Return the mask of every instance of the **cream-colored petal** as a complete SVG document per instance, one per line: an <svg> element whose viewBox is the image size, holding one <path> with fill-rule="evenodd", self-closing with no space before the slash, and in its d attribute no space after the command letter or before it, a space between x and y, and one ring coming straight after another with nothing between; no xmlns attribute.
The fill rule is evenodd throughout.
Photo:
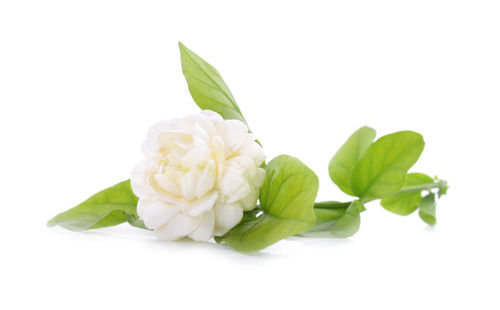
<svg viewBox="0 0 500 310"><path fill-rule="evenodd" d="M218 134L215 125L215 121L208 115L202 112L203 113L199 113L203 116L197 121L198 126L202 128L210 137Z"/></svg>
<svg viewBox="0 0 500 310"><path fill-rule="evenodd" d="M198 113L199 114L194 114L183 117L179 123L179 129L182 131L194 136L195 134L195 126L202 116Z"/></svg>
<svg viewBox="0 0 500 310"><path fill-rule="evenodd" d="M224 122L225 126L225 132L223 138L226 146L233 152L239 149L246 141L248 133L248 127L242 122L238 120L227 120Z"/></svg>
<svg viewBox="0 0 500 310"><path fill-rule="evenodd" d="M200 146L202 147L197 147L192 149L186 154L182 160L182 166L184 169L188 169L193 166L202 165L212 158L211 153L211 149L206 146Z"/></svg>
<svg viewBox="0 0 500 310"><path fill-rule="evenodd" d="M257 168L254 176L252 181L252 185L257 188L260 188L263 184L265 180L266 176L266 172L265 169L261 168Z"/></svg>
<svg viewBox="0 0 500 310"><path fill-rule="evenodd" d="M161 133L173 130L176 130L180 127L178 126L180 121L179 119L174 119L172 120L163 120L159 122L154 125L148 130L147 137L149 138L156 139Z"/></svg>
<svg viewBox="0 0 500 310"><path fill-rule="evenodd" d="M186 152L193 148L193 141L192 136L188 135L187 137L183 136L177 136L175 139L175 145Z"/></svg>
<svg viewBox="0 0 500 310"><path fill-rule="evenodd" d="M198 227L199 221L198 219L189 216L181 213L178 213L167 223L161 226L155 231L158 237L163 240L176 240L186 236L196 229Z"/></svg>
<svg viewBox="0 0 500 310"><path fill-rule="evenodd" d="M215 207L215 226L214 235L221 236L227 233L231 229L238 224L241 220L243 215L243 211L240 205L236 203L230 204L218 203Z"/></svg>
<svg viewBox="0 0 500 310"><path fill-rule="evenodd" d="M211 159L206 166L203 171L198 181L197 187L196 190L196 195L199 199L200 198L202 197L214 187L216 179L215 162L213 159Z"/></svg>
<svg viewBox="0 0 500 310"><path fill-rule="evenodd" d="M238 201L241 205L244 211L248 211L253 210L256 206L258 199L259 195L259 191L254 188L252 188L252 189L246 196L242 198Z"/></svg>
<svg viewBox="0 0 500 310"><path fill-rule="evenodd" d="M142 199L139 199L137 207L137 212L139 216L143 221L146 227L151 229L155 229L162 225L166 223L175 215L179 212L179 208L161 201L150 201Z"/></svg>
<svg viewBox="0 0 500 310"><path fill-rule="evenodd" d="M148 132L147 138L142 145L142 150L145 155L149 157L158 150L158 138L160 134L166 132L176 130L178 129L179 120L175 119L173 120L167 120L161 121L151 127Z"/></svg>
<svg viewBox="0 0 500 310"><path fill-rule="evenodd" d="M187 152L183 149L179 147L175 144L174 146L163 153L159 153L159 157L160 161L166 162L167 165L171 167L177 167L181 165L184 158Z"/></svg>
<svg viewBox="0 0 500 310"><path fill-rule="evenodd" d="M219 136L215 136L213 137L212 138L212 143L211 145L213 153L213 156L215 160L217 169L217 178L220 179L224 170L225 162L226 161L224 147L224 143L223 139Z"/></svg>
<svg viewBox="0 0 500 310"><path fill-rule="evenodd" d="M177 195L177 196L181 195L181 190L179 185L177 182L179 175L178 171L172 170L168 170L163 173L158 173L154 175L154 178L159 187L160 187L165 191L172 194L173 195Z"/></svg>
<svg viewBox="0 0 500 310"><path fill-rule="evenodd" d="M167 224L166 224L162 226L161 226L155 230L154 231L158 239L166 241L172 241L180 239L186 236L184 235L174 235L169 231L167 231Z"/></svg>
<svg viewBox="0 0 500 310"><path fill-rule="evenodd" d="M251 157L244 155L239 155L241 156L237 156L230 159L229 162L232 163L245 170L245 177L249 179L254 177L257 168L254 161Z"/></svg>
<svg viewBox="0 0 500 310"><path fill-rule="evenodd" d="M205 144L209 144L210 142L210 136L207 131L203 128L199 122L197 123L196 123L194 128L195 132L194 131L194 136L201 139Z"/></svg>
<svg viewBox="0 0 500 310"><path fill-rule="evenodd" d="M247 170L254 169L255 169L255 164L253 158L249 157L251 156L243 155L238 155L240 156L236 156L230 159L230 161L235 163L239 165L241 167Z"/></svg>
<svg viewBox="0 0 500 310"><path fill-rule="evenodd" d="M157 147L156 148L157 150L162 149L169 149L176 145L179 141L192 142L192 137L188 134L178 130L168 130L170 131L165 131L158 134L156 138Z"/></svg>
<svg viewBox="0 0 500 310"><path fill-rule="evenodd" d="M230 203L236 202L242 199L246 196L251 193L252 188L251 187L248 183L242 183L242 185L235 191L229 196L227 198L227 202Z"/></svg>
<svg viewBox="0 0 500 310"><path fill-rule="evenodd" d="M230 166L225 169L223 176L219 181L217 185L217 189L225 196L230 197L239 190L246 185L248 185L246 180L243 175L245 170L232 166Z"/></svg>
<svg viewBox="0 0 500 310"><path fill-rule="evenodd" d="M144 198L150 197L155 193L152 193L148 185L147 178L153 173L158 169L157 164L153 160L149 159L145 159L133 168L130 179L131 183L132 190L137 197Z"/></svg>
<svg viewBox="0 0 500 310"><path fill-rule="evenodd" d="M239 154L248 156L254 159L255 163L256 166L260 166L264 161L266 157L266 156L260 145L254 141L249 141L238 150Z"/></svg>
<svg viewBox="0 0 500 310"><path fill-rule="evenodd" d="M244 211L248 211L254 209L257 203L259 196L261 186L262 186L265 179L265 174L266 176L265 170L261 168L257 168L256 172L252 180L251 184L252 188L249 194L239 200Z"/></svg>
<svg viewBox="0 0 500 310"><path fill-rule="evenodd" d="M209 110L202 110L201 113L202 114L206 116L209 120L216 124L224 121L224 120L221 116L221 115L213 111Z"/></svg>
<svg viewBox="0 0 500 310"><path fill-rule="evenodd" d="M180 183L182 194L182 196L189 200L195 199L196 195L196 189L198 182L198 181L201 176L202 172L200 168L198 167L192 167L185 175L181 177Z"/></svg>
<svg viewBox="0 0 500 310"><path fill-rule="evenodd" d="M195 217L199 215L208 210L212 209L218 197L217 191L213 191L208 193L203 197L201 199L197 199L192 201L181 203L182 209L189 215Z"/></svg>
<svg viewBox="0 0 500 310"><path fill-rule="evenodd" d="M200 222L197 228L192 232L189 235L190 238L196 241L206 241L210 240L213 236L214 231L215 217L214 212L213 210L209 210L201 215L200 218Z"/></svg>

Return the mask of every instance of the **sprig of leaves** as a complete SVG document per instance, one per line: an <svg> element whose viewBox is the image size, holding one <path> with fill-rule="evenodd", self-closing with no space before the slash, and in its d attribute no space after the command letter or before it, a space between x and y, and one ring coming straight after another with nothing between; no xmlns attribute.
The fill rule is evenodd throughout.
<svg viewBox="0 0 500 310"><path fill-rule="evenodd" d="M386 210L399 215L409 215L417 210L421 219L429 225L436 225L436 200L446 194L448 189L447 182L421 173L407 173L423 152L425 144L422 135L411 131L402 131L386 135L375 141L376 133L372 128L362 127L350 136L330 161L328 169L331 180L345 193L356 198L350 202L325 201L315 203L319 182L315 173L298 159L287 155L279 155L265 166L266 178L260 192L260 204L254 210L245 212L240 223L223 236L215 238L218 243L224 243L241 253L258 251L282 239L292 236L323 238L343 238L351 236L359 230L362 212L366 210L365 204L378 199ZM78 231L112 226L127 222L136 227L145 228L136 211L138 199L133 193L128 180L100 192L73 208L56 216L48 222L49 226L60 225L71 230ZM217 112L225 119L236 119L247 123L228 87L217 70L179 41L182 67L192 98L199 107Z"/></svg>
<svg viewBox="0 0 500 310"><path fill-rule="evenodd" d="M373 142L376 131L368 127L362 127L350 137L333 157L329 166L329 171L332 181L345 193L359 198L364 203L379 199L381 199L381 205L388 211L401 215L409 215L419 208L424 210L419 213L421 218L430 225L435 225L435 205L424 199L422 195L427 192L435 196L431 191L436 190L439 196L446 194L448 187L446 181L434 179L422 173L408 173L409 169L414 165L422 153L425 144L421 135L411 131L402 131L384 136Z"/></svg>

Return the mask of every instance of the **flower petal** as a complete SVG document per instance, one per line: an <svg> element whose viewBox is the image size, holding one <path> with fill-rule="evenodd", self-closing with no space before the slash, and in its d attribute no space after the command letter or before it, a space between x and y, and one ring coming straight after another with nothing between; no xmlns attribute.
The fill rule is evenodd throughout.
<svg viewBox="0 0 500 310"><path fill-rule="evenodd" d="M215 227L214 234L217 236L221 236L225 234L232 228L238 224L241 220L243 215L243 211L240 205L236 203L230 204L218 203L215 207Z"/></svg>
<svg viewBox="0 0 500 310"><path fill-rule="evenodd" d="M142 145L142 151L146 156L150 156L156 152L158 148L158 142L157 140L160 134L166 132L178 129L179 120L176 119L172 120L164 120L159 122L151 127L148 132L147 138Z"/></svg>
<svg viewBox="0 0 500 310"><path fill-rule="evenodd" d="M233 165L226 165L222 178L218 181L217 187L225 196L230 196L246 183L248 182L243 176L244 170L236 165L232 164Z"/></svg>
<svg viewBox="0 0 500 310"><path fill-rule="evenodd" d="M259 195L259 191L258 190L252 189L247 195L239 200L239 202L241 205L244 211L248 211L253 210L256 206Z"/></svg>
<svg viewBox="0 0 500 310"><path fill-rule="evenodd" d="M236 202L240 200L251 193L252 188L251 187L248 183L243 183L240 187L229 196L227 197L227 201L225 202L231 203Z"/></svg>
<svg viewBox="0 0 500 310"><path fill-rule="evenodd" d="M204 213L204 214L200 216L200 222L198 227L192 232L189 235L190 238L197 241L207 241L211 239L213 235L214 230L215 218L214 212L215 211L211 210Z"/></svg>
<svg viewBox="0 0 500 310"><path fill-rule="evenodd" d="M184 205L182 208L183 208L184 212L191 216L195 217L198 216L204 212L211 209L214 205L218 197L218 195L217 191L212 191L211 193L207 194L201 199L197 199Z"/></svg>
<svg viewBox="0 0 500 310"><path fill-rule="evenodd" d="M143 199L139 199L137 207L137 212L139 216L143 221L146 227L151 229L155 229L162 225L166 223L175 215L179 212L179 208L161 201L150 201Z"/></svg>
<svg viewBox="0 0 500 310"><path fill-rule="evenodd" d="M201 176L202 172L200 168L196 166L194 166L181 178L180 183L182 192L182 196L189 200L193 200L196 196L196 189L198 182L198 181Z"/></svg>
<svg viewBox="0 0 500 310"><path fill-rule="evenodd" d="M227 120L224 122L225 126L225 131L223 137L225 144L230 150L230 151L234 152L240 148L246 141L248 134L248 128L243 122L236 120Z"/></svg>
<svg viewBox="0 0 500 310"><path fill-rule="evenodd" d="M178 213L167 223L159 227L155 231L158 237L162 240L176 240L186 236L196 229L199 223L198 220L182 213Z"/></svg>
<svg viewBox="0 0 500 310"><path fill-rule="evenodd" d="M214 123L219 123L224 121L224 120L221 116L221 115L211 110L203 110L202 109L201 114L205 115L208 119Z"/></svg>
<svg viewBox="0 0 500 310"><path fill-rule="evenodd" d="M247 175L249 178L253 177L257 168L254 161L251 157L245 155L241 155L232 158L228 161L237 165L245 170Z"/></svg>
<svg viewBox="0 0 500 310"><path fill-rule="evenodd" d="M181 194L181 190L179 184L176 182L178 181L181 174L181 172L174 169L168 169L163 173L157 173L153 176L156 183L162 189L170 194L180 196Z"/></svg>
<svg viewBox="0 0 500 310"><path fill-rule="evenodd" d="M256 166L260 166L264 161L266 156L260 145L256 142L252 140L250 141L249 141L238 150L241 155L245 155L250 157L254 159Z"/></svg>
<svg viewBox="0 0 500 310"><path fill-rule="evenodd" d="M215 173L216 166L215 162L212 158L208 163L205 168L198 181L198 182L196 190L196 196L199 198L203 197L205 194L213 188L216 180L216 171Z"/></svg>
<svg viewBox="0 0 500 310"><path fill-rule="evenodd" d="M220 136L214 136L216 137L212 137L212 143L211 145L213 153L214 158L216 163L217 171L217 175L218 179L220 179L224 170L225 160L226 162L224 147L224 142Z"/></svg>
<svg viewBox="0 0 500 310"><path fill-rule="evenodd" d="M145 198L149 197L153 195L148 185L148 181L147 180L150 174L154 173L157 168L157 164L150 159L145 159L133 168L130 179L131 183L132 190L137 197L141 198Z"/></svg>
<svg viewBox="0 0 500 310"><path fill-rule="evenodd" d="M197 147L192 149L188 152L187 153L182 160L182 166L184 169L188 169L193 166L200 165L201 165L207 162L211 157L211 150L206 146L200 146L202 147Z"/></svg>
<svg viewBox="0 0 500 310"><path fill-rule="evenodd" d="M257 168L256 173L253 179L253 181L252 183L254 187L260 188L263 184L265 180L266 176L266 172L265 169L261 168Z"/></svg>

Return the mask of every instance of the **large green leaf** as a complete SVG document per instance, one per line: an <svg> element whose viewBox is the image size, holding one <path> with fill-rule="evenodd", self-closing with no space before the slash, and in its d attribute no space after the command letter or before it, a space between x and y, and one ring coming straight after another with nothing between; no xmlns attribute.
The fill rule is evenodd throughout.
<svg viewBox="0 0 500 310"><path fill-rule="evenodd" d="M225 119L235 119L246 122L235 100L228 87L217 70L212 66L180 42L179 43L180 52L181 58L182 70L187 82L189 90L195 103L202 109L212 110L220 114Z"/></svg>
<svg viewBox="0 0 500 310"><path fill-rule="evenodd" d="M48 222L49 226L59 225L71 230L80 231L117 225L128 221L131 225L142 228L145 228L142 222L138 218L136 210L138 199L133 193L130 185L130 181L127 180L99 192L77 206L71 209L57 215Z"/></svg>
<svg viewBox="0 0 500 310"><path fill-rule="evenodd" d="M408 215L412 213L417 209L419 204L422 200L421 190L414 192L405 192L404 189L409 189L413 186L427 184L433 184L434 180L429 176L422 173L410 173L407 175L406 184L402 189L403 191L396 194L390 197L381 200L381 205L387 210L396 214L401 215Z"/></svg>
<svg viewBox="0 0 500 310"><path fill-rule="evenodd" d="M354 196L351 186L351 179L353 171L357 164L364 155L369 146L370 146L375 138L376 134L374 129L367 127L362 127L352 134L349 138L331 159L329 166L329 175L333 182L343 191L347 194Z"/></svg>
<svg viewBox="0 0 500 310"><path fill-rule="evenodd" d="M339 216L332 216L336 213L330 213L331 217L331 220L320 223L319 220L317 225L305 232L300 234L300 236L318 238L345 238L353 235L359 230L360 224L360 210L364 210L364 208L360 201L356 200L351 203L346 209L342 210L342 214ZM324 208L322 214L323 220L324 220L328 214Z"/></svg>
<svg viewBox="0 0 500 310"><path fill-rule="evenodd" d="M266 167L266 179L261 189L260 198L262 214L254 219L240 223L227 234L216 241L224 242L236 250L242 252L251 252L258 251L280 240L306 231L315 225L316 220L313 208L319 185L318 179L314 172L299 160L290 156L282 155L273 159Z"/></svg>
<svg viewBox="0 0 500 310"><path fill-rule="evenodd" d="M411 131L401 131L381 137L370 146L355 168L352 175L352 189L355 195L366 201L373 199L384 198L397 193L404 186L408 170L413 166L420 156L423 150L425 144L421 135Z"/></svg>
<svg viewBox="0 0 500 310"><path fill-rule="evenodd" d="M435 193L431 193L429 194L423 198L419 205L419 215L422 220L426 223L432 226L436 224L436 216L435 214L436 210Z"/></svg>

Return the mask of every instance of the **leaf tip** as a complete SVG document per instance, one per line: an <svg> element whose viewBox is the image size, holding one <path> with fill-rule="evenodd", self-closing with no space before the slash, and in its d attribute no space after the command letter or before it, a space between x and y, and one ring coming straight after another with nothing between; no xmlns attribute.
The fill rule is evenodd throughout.
<svg viewBox="0 0 500 310"><path fill-rule="evenodd" d="M373 128L368 126L364 126L359 129L360 130L364 130L369 131L375 134L376 132L377 131Z"/></svg>
<svg viewBox="0 0 500 310"><path fill-rule="evenodd" d="M46 224L48 228L49 227L53 227L57 225L58 225L58 220L59 214L53 217L49 220L48 220Z"/></svg>

